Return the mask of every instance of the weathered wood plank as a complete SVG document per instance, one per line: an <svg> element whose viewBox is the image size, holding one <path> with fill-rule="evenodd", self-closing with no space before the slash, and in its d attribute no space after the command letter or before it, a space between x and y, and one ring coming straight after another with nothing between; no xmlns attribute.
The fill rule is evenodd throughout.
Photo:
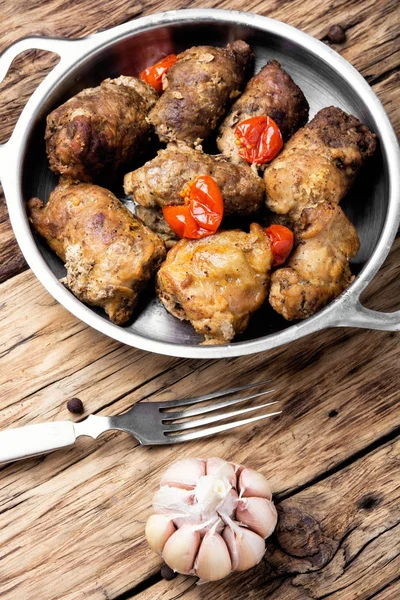
<svg viewBox="0 0 400 600"><path fill-rule="evenodd" d="M381 100L395 130L399 138L400 135L400 110L398 109L400 97L400 72L396 72L373 86L375 92Z"/></svg>
<svg viewBox="0 0 400 600"><path fill-rule="evenodd" d="M19 248L13 233L9 220L4 198L0 188L0 284L15 274L21 272L27 268L25 260Z"/></svg>
<svg viewBox="0 0 400 600"><path fill-rule="evenodd" d="M276 535L268 541L266 557L258 567L247 573L235 574L222 582L193 587L193 578L181 576L170 582L161 581L133 597L139 600L172 600L182 593L185 600L221 600L232 598L232 589L240 600L320 600L327 598L334 600L368 600L374 597L395 600L394 592L400 567L399 520L398 507L400 488L393 479L393 471L398 468L400 441L387 445L352 464L338 473L282 502L278 506L280 518ZM382 588L387 589L377 596Z"/></svg>
<svg viewBox="0 0 400 600"><path fill-rule="evenodd" d="M0 286L3 308L0 315L7 327L0 327L0 343L6 354L2 357L0 414L3 426L68 418L64 401L73 395L81 396L88 411L116 415L141 398L167 399L175 396L196 395L201 390L228 386L236 382L239 369L242 381L261 380L271 376L282 400L284 415L273 423L241 431L239 449L234 434L174 448L156 449L141 448L124 434L110 434L95 442L83 439L75 449L8 466L2 470L0 485L0 546L6 558L8 578L0 575L0 590L11 600L33 594L33 584L42 598L78 597L85 592L102 599L101 586L111 598L136 585L158 570L157 557L143 559L141 544L144 518L161 472L172 459L187 455L219 455L251 464L269 474L275 491L287 494L321 476L393 429L393 404L397 396L398 380L394 369L398 358L398 344L394 334L351 330L328 331L266 354L216 362L180 360L157 356L120 346L81 324L50 298L31 273L25 272ZM393 290L397 287L395 264L390 262L382 271L387 290L372 297L382 310L393 307ZM83 562L85 566L72 581L66 574ZM42 540L34 553L25 551L36 538ZM61 577L55 589L52 575L54 569ZM51 563L45 561L50 553Z"/></svg>
<svg viewBox="0 0 400 600"><path fill-rule="evenodd" d="M375 596L370 597L372 600L372 597L376 600L392 600L400 597L400 576L399 576L385 587L379 592Z"/></svg>
<svg viewBox="0 0 400 600"><path fill-rule="evenodd" d="M365 0L361 2L340 0L328 6L318 0L309 0L305 12L303 0L289 2L257 0L245 5L247 10L282 20L323 40L330 25L339 22L347 31L347 42L333 47L363 73L371 83L398 67L400 62L399 49L396 39L396 0L384 0L380 2L378 11L375 0ZM21 37L33 35L76 38L85 36L105 28L109 28L138 16L164 10L197 7L211 7L242 10L243 6L242 0L212 1L205 2L176 0L172 1L158 0L145 3L123 1L94 9L92 3L87 0L75 5L68 3L25 3L20 0L16 3L7 0L3 3L2 26L0 32L0 52ZM2 117L2 129L0 133L0 144L8 139L23 107L40 82L56 63L58 59L55 55L34 50L26 52L15 60L7 78L0 86L0 113ZM5 218L4 199L0 194L0 282L26 269L26 264L16 244L7 218ZM375 88L396 128L400 132L398 102L398 86L393 85L389 92L384 85ZM391 98L386 101L386 94Z"/></svg>

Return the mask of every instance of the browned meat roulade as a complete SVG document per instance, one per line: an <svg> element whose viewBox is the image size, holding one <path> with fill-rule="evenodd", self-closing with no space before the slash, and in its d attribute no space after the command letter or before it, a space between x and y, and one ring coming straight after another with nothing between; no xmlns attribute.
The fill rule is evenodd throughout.
<svg viewBox="0 0 400 600"><path fill-rule="evenodd" d="M284 216L288 222L295 222L300 216L304 208L313 206L317 203L329 201L335 204L339 203L351 186L363 162L374 153L376 145L376 136L354 116L350 115L335 107L328 107L319 111L310 123L296 133L285 146L282 152L267 168L264 174L267 195L266 204L270 210Z"/></svg>
<svg viewBox="0 0 400 600"><path fill-rule="evenodd" d="M217 142L219 150L234 161L241 161L238 152L238 146L236 142L235 129L238 123L253 117L267 116L273 119L279 128L284 142L288 140L295 132L307 122L308 118L309 105L302 91L294 82L290 76L280 65L278 61L272 60L265 65L257 75L250 79L243 93L233 105L220 127Z"/></svg>
<svg viewBox="0 0 400 600"><path fill-rule="evenodd" d="M129 320L137 303L141 291L165 257L166 251L162 240L128 211L126 207L109 191L96 185L85 183L68 184L64 183L55 188L45 206L37 197L29 200L30 219L34 227L47 241L50 246L65 263L67 274L63 282L80 300L89 304L102 307L114 323L120 325Z"/></svg>
<svg viewBox="0 0 400 600"><path fill-rule="evenodd" d="M148 227L154 232L158 234L164 242L167 248L171 248L179 239L177 235L172 231L165 219L161 208L157 207L145 207L140 205L136 205L135 210L135 215Z"/></svg>
<svg viewBox="0 0 400 600"><path fill-rule="evenodd" d="M169 68L166 77L165 91L150 114L150 119L161 141L166 142L182 141L190 145L197 145L216 128L227 107L239 94L246 80L253 61L253 55L250 48L244 41L238 40L222 48L207 46L193 47L178 55L177 62Z"/></svg>
<svg viewBox="0 0 400 600"><path fill-rule="evenodd" d="M185 185L200 175L210 175L220 188L224 203L224 212L225 216L242 215L248 215L258 210L262 205L264 197L264 182L247 164L233 164L220 157L211 156L186 146L169 144L167 148L159 151L157 156L142 167L126 175L124 179L125 194L132 194L136 202L143 206L152 208L170 205L180 205L184 203L181 193Z"/></svg>
<svg viewBox="0 0 400 600"><path fill-rule="evenodd" d="M235 336L246 329L251 314L261 307L268 293L269 274L272 266L273 258L269 239L261 225L253 223L248 234L240 230L221 231L199 240L182 239L168 252L167 257L157 274L157 294L168 311L181 320L189 320L197 332L205 336L206 344L222 344L230 342Z"/></svg>
<svg viewBox="0 0 400 600"><path fill-rule="evenodd" d="M85 89L56 109L48 115L45 136L50 167L53 172L81 181L111 181L120 166L127 164L143 150L143 144L149 140L150 126L147 120L148 113L158 100L158 95L152 87L137 78L122 76L117 79L107 79L98 87Z"/></svg>
<svg viewBox="0 0 400 600"><path fill-rule="evenodd" d="M346 289L353 279L348 260L357 254L359 247L359 239L355 228L338 205L326 202L303 210L301 217L294 226L296 247L285 266L272 273L269 300L272 307L287 320L303 319L317 312Z"/></svg>

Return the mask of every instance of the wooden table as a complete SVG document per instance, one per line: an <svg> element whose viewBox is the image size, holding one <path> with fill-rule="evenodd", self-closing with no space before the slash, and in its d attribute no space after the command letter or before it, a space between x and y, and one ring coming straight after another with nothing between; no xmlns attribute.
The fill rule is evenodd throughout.
<svg viewBox="0 0 400 600"><path fill-rule="evenodd" d="M0 596L6 600L118 600L227 599L266 599L393 600L400 597L399 570L398 438L399 336L391 333L346 329L328 330L266 354L221 361L195 361L152 355L117 343L86 327L55 302L27 268L13 237L3 197L0 202L0 340L1 428L70 417L65 402L74 395L82 398L87 413L117 415L142 398L166 399L272 377L285 411L282 417L268 424L242 429L239 435L229 435L172 448L142 448L130 437L114 432L95 442L82 438L74 449L2 467L0 473ZM160 578L160 559L150 552L144 539L144 524L162 470L175 458L216 455L260 469L270 478L280 514L279 534L268 542L266 558L251 572L234 575L220 583L195 587L193 578L181 576L168 583ZM78 2L3 0L0 30L0 51L16 40L29 34L80 37L142 15L166 9L202 6L250 10L285 21L324 41L328 27L339 22L346 30L348 41L334 48L362 72L380 98L398 132L400 128L398 17L396 0L294 0L257 0L244 4L238 0L212 2L164 1L136 2L125 0L97 4L88 0ZM6 141L26 100L55 62L55 56L31 50L18 58L0 89L1 142ZM398 309L400 248L398 241L363 299L368 307L389 311Z"/></svg>

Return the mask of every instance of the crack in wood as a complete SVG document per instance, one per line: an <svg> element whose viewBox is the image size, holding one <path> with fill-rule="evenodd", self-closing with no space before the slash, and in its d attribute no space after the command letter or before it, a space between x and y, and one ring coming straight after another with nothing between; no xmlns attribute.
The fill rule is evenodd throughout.
<svg viewBox="0 0 400 600"><path fill-rule="evenodd" d="M396 67L391 68L377 76L371 75L367 75L365 78L371 87L372 86L382 82L400 71L400 67L396 65ZM400 234L397 234L396 238L397 240L397 236Z"/></svg>
<svg viewBox="0 0 400 600"><path fill-rule="evenodd" d="M94 410L92 414L97 414L107 408L126 397L139 390L143 387L163 376L171 370L171 366L169 366L164 369L153 376L145 380L138 385L133 387L128 391L116 397L112 400L98 409ZM161 386L157 390L150 393L146 396L141 397L140 400L141 402L150 396L153 396L161 391L165 389L170 386ZM185 364L189 362L189 359L182 359L176 363L177 366ZM180 381L189 375L187 374L173 381L174 384ZM196 370L195 368L191 373Z"/></svg>
<svg viewBox="0 0 400 600"><path fill-rule="evenodd" d="M347 561L346 562L344 569L345 571L353 562L353 561L357 559L368 546L382 535L387 533L389 531L396 528L399 525L400 521L397 521L393 526L389 527L388 527L383 531L379 532L376 536L368 540L365 544L361 546L354 556L353 556Z"/></svg>
<svg viewBox="0 0 400 600"><path fill-rule="evenodd" d="M114 600L129 600L133 596L137 595L162 580L161 573L160 571L139 582L139 584L130 589L115 597Z"/></svg>
<svg viewBox="0 0 400 600"><path fill-rule="evenodd" d="M286 492L278 493L275 497L275 502L278 503L283 501L316 484L321 482L336 473L349 466L361 458L390 442L395 441L400 434L400 425L397 426L388 433L382 436L337 464L323 473L295 488Z"/></svg>
<svg viewBox="0 0 400 600"><path fill-rule="evenodd" d="M35 339L39 337L44 334L36 332L32 334L17 342L5 350L1 353L0 354L0 359L4 358L6 356L12 352L15 349L25 344L31 340Z"/></svg>
<svg viewBox="0 0 400 600"><path fill-rule="evenodd" d="M399 575L389 582L380 588L370 596L364 600L372 600L378 596L380 594L389 588L396 583L400 581L400 575Z"/></svg>

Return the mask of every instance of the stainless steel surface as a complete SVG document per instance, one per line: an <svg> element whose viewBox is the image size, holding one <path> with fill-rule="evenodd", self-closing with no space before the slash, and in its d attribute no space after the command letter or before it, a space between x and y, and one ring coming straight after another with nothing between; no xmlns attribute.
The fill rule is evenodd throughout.
<svg viewBox="0 0 400 600"><path fill-rule="evenodd" d="M264 381L212 393L193 398L164 402L139 402L124 414L112 417L92 415L78 423L66 421L38 424L8 430L0 431L0 463L4 463L30 457L49 452L73 445L78 437L87 436L95 439L105 432L111 430L119 430L131 434L143 445L169 445L217 434L270 417L279 415L282 411L267 413L211 427L205 426L259 410L278 403L274 401L198 419L193 418L273 393L275 390L271 389L241 397L237 397L187 410L174 411L173 409L212 401L253 388L259 388L270 381ZM190 418L183 422L175 422Z"/></svg>
<svg viewBox="0 0 400 600"><path fill-rule="evenodd" d="M142 349L169 355L197 358L216 358L249 354L270 349L330 326L352 326L390 330L400 330L400 311L388 314L367 310L359 304L359 297L386 258L400 222L400 152L395 134L380 102L360 74L346 61L323 43L285 24L258 15L234 11L199 9L162 13L139 19L85 39L74 41L32 38L18 42L0 57L0 74L5 74L13 58L27 47L51 49L60 54L61 61L37 89L27 104L8 143L0 147L0 176L6 195L11 222L19 244L30 266L48 291L71 312L86 323L109 336L122 342ZM302 88L310 104L311 116L322 107L334 104L356 115L377 133L380 142L378 152L361 175L343 204L344 209L356 226L361 240L361 248L352 266L358 275L350 287L324 310L302 322L291 324L268 308L259 312L252 320L248 331L233 343L223 346L199 346L199 338L189 325L170 316L156 299L144 299L131 325L123 328L112 324L102 312L83 305L57 279L64 274L64 267L43 242L32 234L23 203L32 196L40 196L44 201L55 184L55 178L48 170L43 139L45 115L56 106L85 87L97 84L107 76L116 76L122 73L134 75L164 54L179 51L194 44L203 43L221 45L238 38L247 40L255 50L257 70L269 59L276 57Z"/></svg>

